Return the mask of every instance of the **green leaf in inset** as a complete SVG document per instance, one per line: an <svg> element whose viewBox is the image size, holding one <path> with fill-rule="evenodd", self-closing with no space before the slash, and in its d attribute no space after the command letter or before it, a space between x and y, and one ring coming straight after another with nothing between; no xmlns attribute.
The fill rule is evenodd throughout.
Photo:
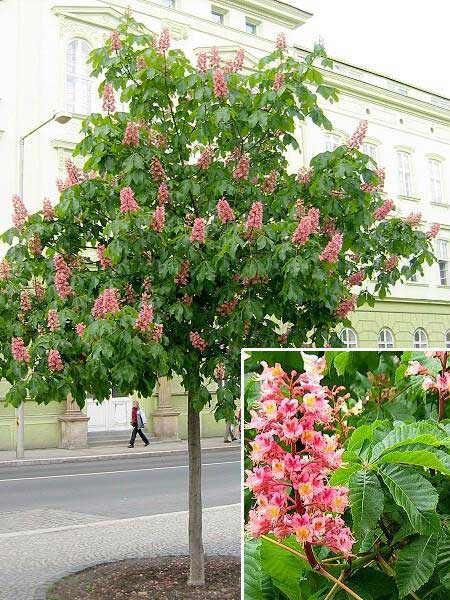
<svg viewBox="0 0 450 600"><path fill-rule="evenodd" d="M384 496L382 488L377 476L373 471L359 470L350 477L349 484L349 498L353 521L353 529L358 537L363 537L376 527L379 518L382 512L384 503Z"/></svg>
<svg viewBox="0 0 450 600"><path fill-rule="evenodd" d="M396 503L404 509L411 523L419 533L428 534L433 532L439 529L440 523L435 511L438 500L438 495L435 489L429 481L412 468L388 464L379 466L378 471Z"/></svg>
<svg viewBox="0 0 450 600"><path fill-rule="evenodd" d="M288 551L283 549L267 540L263 539L261 545L260 553L263 570L270 575L273 583L280 590L291 600L301 600L301 595L299 585L300 579L304 570L309 568L307 564L296 556ZM300 551L300 547L294 539L287 538L282 542L289 545L294 544Z"/></svg>
<svg viewBox="0 0 450 600"><path fill-rule="evenodd" d="M387 450L391 451L398 447L409 444L418 443L434 446L445 445L448 441L448 434L437 424L430 421L423 421L415 423L407 424L399 424L382 440L375 445L372 452L372 461L375 461L383 453Z"/></svg>
<svg viewBox="0 0 450 600"><path fill-rule="evenodd" d="M396 579L401 599L408 595L408 594L417 590L428 581L433 573L436 563L438 543L438 535L431 535L429 536L420 536L413 540L406 546L398 551L396 565Z"/></svg>
<svg viewBox="0 0 450 600"><path fill-rule="evenodd" d="M392 463L417 465L427 468L431 468L445 474L450 475L450 467L444 463L441 457L428 450L407 451L403 451L395 451L384 454L377 460L377 464ZM442 455L446 457L448 456L443 451Z"/></svg>
<svg viewBox="0 0 450 600"><path fill-rule="evenodd" d="M263 571L261 560L260 551L261 542L257 540L246 541L244 548L244 597L248 600L272 600L274 596L273 593L273 587L270 576Z"/></svg>

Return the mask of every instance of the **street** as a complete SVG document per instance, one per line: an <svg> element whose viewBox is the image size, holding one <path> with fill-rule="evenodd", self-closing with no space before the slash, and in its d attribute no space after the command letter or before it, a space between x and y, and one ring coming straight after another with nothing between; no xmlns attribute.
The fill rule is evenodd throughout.
<svg viewBox="0 0 450 600"><path fill-rule="evenodd" d="M96 563L136 556L187 553L187 455L176 455L172 457L147 457L134 459L7 468L0 468L0 551L3 559L0 573L0 600L43 598L43 585L69 572ZM240 551L240 452L236 451L203 453L203 483L205 542L206 552L236 554Z"/></svg>

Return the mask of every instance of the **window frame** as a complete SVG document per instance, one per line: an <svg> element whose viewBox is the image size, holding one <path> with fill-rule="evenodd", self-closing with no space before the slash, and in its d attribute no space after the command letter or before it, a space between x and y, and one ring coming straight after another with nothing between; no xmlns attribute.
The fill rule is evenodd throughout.
<svg viewBox="0 0 450 600"><path fill-rule="evenodd" d="M160 2L163 7L171 10L176 8L176 0L160 0ZM164 3L167 1L169 3L171 4L169 5Z"/></svg>
<svg viewBox="0 0 450 600"><path fill-rule="evenodd" d="M324 135L324 140L325 152L331 152L335 150L338 146L342 145L343 139L342 135L340 133L336 132L325 132ZM328 148L328 142L331 138L335 138L337 141L336 145L333 146L333 148Z"/></svg>
<svg viewBox="0 0 450 600"><path fill-rule="evenodd" d="M345 327L339 332L338 336L341 341L344 345L344 347L348 349L357 348L359 345L359 341L357 333L352 327ZM343 339L349 332L354 338L353 340Z"/></svg>
<svg viewBox="0 0 450 600"><path fill-rule="evenodd" d="M227 13L227 12L213 5L212 5L210 9L210 13L213 23L221 26L225 25L225 20ZM216 21L213 17L213 15L217 15L220 16L220 20Z"/></svg>
<svg viewBox="0 0 450 600"><path fill-rule="evenodd" d="M379 332L377 338L378 348L383 349L388 349L395 348L395 338L393 332L387 327L383 327ZM391 341L386 340L386 333L389 336ZM380 339L383 337L385 339Z"/></svg>
<svg viewBox="0 0 450 600"><path fill-rule="evenodd" d="M427 156L428 166L428 172L429 182L430 198L431 202L435 204L445 204L444 188L443 181L444 172L443 167L443 160L438 157L434 156ZM433 174L433 169L432 165L436 165L438 173L436 178ZM436 189L436 183L437 181L438 189Z"/></svg>
<svg viewBox="0 0 450 600"><path fill-rule="evenodd" d="M376 163L378 163L378 144L372 141L369 140L365 140L361 146L361 151L365 154L370 156L375 162ZM364 146L369 146L373 148L374 150L374 156L364 150Z"/></svg>
<svg viewBox="0 0 450 600"><path fill-rule="evenodd" d="M82 52L76 48L74 52L75 58L75 68L73 69L69 57L70 49L74 43L82 47L84 45L87 51L86 55L86 60L93 46L84 38L80 36L72 37L67 43L65 55L65 105L67 110L74 114L89 115L93 108L93 83L88 66L87 59L86 62L86 73L82 73L79 65L76 64L77 60L77 54ZM82 106L79 95L77 96L83 88L82 84L86 85L86 105ZM73 81L73 98L69 102L69 81ZM81 71L77 72L78 68Z"/></svg>
<svg viewBox="0 0 450 600"><path fill-rule="evenodd" d="M399 191L399 195L407 197L413 197L414 191L413 173L412 156L412 152L404 148L397 148L396 152L397 160L397 170ZM401 157L406 157L408 169L405 169Z"/></svg>
<svg viewBox="0 0 450 600"><path fill-rule="evenodd" d="M448 349L450 349L450 329L446 331L444 335L445 348Z"/></svg>
<svg viewBox="0 0 450 600"><path fill-rule="evenodd" d="M250 35L258 35L259 31L260 22L257 21L247 16L245 16L245 32ZM254 30L250 32L247 28L249 25L253 27L255 29Z"/></svg>
<svg viewBox="0 0 450 600"><path fill-rule="evenodd" d="M439 279L439 284L442 286L450 286L450 242L445 239L440 238L436 240L436 253L438 269ZM445 251L441 253L441 248L445 248Z"/></svg>
<svg viewBox="0 0 450 600"><path fill-rule="evenodd" d="M428 348L429 346L429 340L428 335L425 329L420 327L413 332L413 347L416 349L421 349ZM422 340L416 340L416 335L419 334L419 337L422 337ZM425 338L425 342L423 342L423 337Z"/></svg>

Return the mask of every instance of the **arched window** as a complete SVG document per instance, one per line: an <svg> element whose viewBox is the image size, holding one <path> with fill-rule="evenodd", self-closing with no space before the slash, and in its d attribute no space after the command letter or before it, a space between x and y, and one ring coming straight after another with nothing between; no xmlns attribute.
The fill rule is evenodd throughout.
<svg viewBox="0 0 450 600"><path fill-rule="evenodd" d="M448 330L445 334L445 346L446 348L450 348L450 330Z"/></svg>
<svg viewBox="0 0 450 600"><path fill-rule="evenodd" d="M87 61L90 50L90 46L85 40L77 38L70 41L67 47L66 60L66 103L67 109L71 112L85 115L91 113L92 82L90 76L90 68Z"/></svg>
<svg viewBox="0 0 450 600"><path fill-rule="evenodd" d="M399 184L399 190L401 195L408 196L412 196L412 181L411 158L409 153L400 149L397 153L398 168Z"/></svg>
<svg viewBox="0 0 450 600"><path fill-rule="evenodd" d="M340 340L341 340L346 348L354 348L358 346L358 342L357 335L354 329L350 328L343 328L339 335Z"/></svg>
<svg viewBox="0 0 450 600"><path fill-rule="evenodd" d="M394 346L394 337L392 333L389 329L385 328L382 328L378 335L378 347L381 348L393 348Z"/></svg>
<svg viewBox="0 0 450 600"><path fill-rule="evenodd" d="M332 151L336 148L342 144L341 139L338 134L330 133L326 133L325 136L325 150L328 151Z"/></svg>
<svg viewBox="0 0 450 600"><path fill-rule="evenodd" d="M426 332L424 329L418 328L420 329L416 329L413 335L413 344L414 348L427 348L428 346L428 337Z"/></svg>

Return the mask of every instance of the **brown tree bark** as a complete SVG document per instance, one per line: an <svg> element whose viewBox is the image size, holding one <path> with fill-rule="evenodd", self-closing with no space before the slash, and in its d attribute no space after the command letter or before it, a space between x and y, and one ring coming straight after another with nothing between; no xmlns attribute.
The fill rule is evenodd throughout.
<svg viewBox="0 0 450 600"><path fill-rule="evenodd" d="M204 551L202 537L202 493L201 486L202 482L201 471L200 415L193 406L193 398L191 393L188 393L188 443L189 465L189 543L190 565L189 585L196 586L204 585L205 581L205 564Z"/></svg>

